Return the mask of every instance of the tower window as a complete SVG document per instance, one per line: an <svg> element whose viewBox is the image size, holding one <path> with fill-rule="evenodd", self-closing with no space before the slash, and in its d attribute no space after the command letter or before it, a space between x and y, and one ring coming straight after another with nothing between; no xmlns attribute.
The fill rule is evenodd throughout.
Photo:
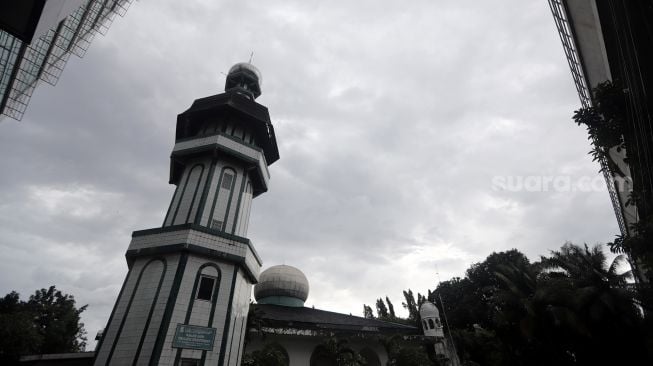
<svg viewBox="0 0 653 366"><path fill-rule="evenodd" d="M221 187L225 189L231 189L231 187L233 180L233 175L228 173L224 173Z"/></svg>
<svg viewBox="0 0 653 366"><path fill-rule="evenodd" d="M206 300L211 301L215 285L215 278L206 276L201 276L196 298L200 300Z"/></svg>
<svg viewBox="0 0 653 366"><path fill-rule="evenodd" d="M222 221L213 219L212 221L211 228L217 230L222 230L223 224L223 222Z"/></svg>
<svg viewBox="0 0 653 366"><path fill-rule="evenodd" d="M423 325L424 329L428 329L426 330L430 329L428 327L427 321L425 320L423 320Z"/></svg>
<svg viewBox="0 0 653 366"><path fill-rule="evenodd" d="M435 327L433 319L428 319L428 321L430 329L434 329Z"/></svg>

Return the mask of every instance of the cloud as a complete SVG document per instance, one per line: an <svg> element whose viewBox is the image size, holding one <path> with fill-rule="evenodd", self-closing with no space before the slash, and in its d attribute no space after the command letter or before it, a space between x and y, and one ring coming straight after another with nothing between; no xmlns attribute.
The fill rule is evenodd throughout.
<svg viewBox="0 0 653 366"><path fill-rule="evenodd" d="M254 201L249 235L267 266L284 263L303 269L312 285L308 305L361 315L363 303L372 304L377 297L388 295L399 311L403 288L424 293L440 279L463 275L468 266L495 251L517 248L533 259L569 241L594 243L610 240L617 231L607 192L508 191L492 189L494 176L569 176L572 180L597 176L598 167L591 161L585 132L570 121L572 112L579 104L547 3L512 0L501 6L485 1L441 2L331 2L289 1L278 3L196 1L191 3L142 1L134 3L124 18L117 18L106 36L95 38L84 60L71 58L56 88L44 85L36 90L22 123L6 120L0 123L0 261L0 291L18 290L24 295L53 283L76 296L80 304L91 304L84 318L91 336L105 324L127 270L124 257L131 231L160 226L174 188L167 184L170 151L173 145L176 115L188 108L194 99L222 92L223 75L233 63L249 59L251 51L264 79L260 102L270 108L282 158L271 167L271 190Z"/></svg>

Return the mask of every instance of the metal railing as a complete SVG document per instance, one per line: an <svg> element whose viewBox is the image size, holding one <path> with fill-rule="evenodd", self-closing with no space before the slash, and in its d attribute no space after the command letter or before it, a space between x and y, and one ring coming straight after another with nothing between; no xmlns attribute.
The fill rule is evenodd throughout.
<svg viewBox="0 0 653 366"><path fill-rule="evenodd" d="M587 108L593 106L591 93L582 63L582 56L579 52L577 47L573 29L569 21L567 13L566 0L548 0L549 5L563 46L564 51L579 97L582 106ZM622 235L627 236L628 232L623 213L621 200L618 195L613 176L608 168L608 164L605 158L601 158L599 161L601 168L608 190L618 224Z"/></svg>
<svg viewBox="0 0 653 366"><path fill-rule="evenodd" d="M56 28L51 30L28 45L24 45L24 52L19 57L7 58L13 65L3 63L2 70L12 69L11 78L0 85L4 88L0 93L0 114L17 120L21 120L34 90L41 80L55 86L71 53L79 57L83 57L92 40L97 33L105 34L116 15L123 16L133 0L90 0L60 22ZM0 39L9 42L19 41L4 31L0 30ZM9 48L2 44L2 48Z"/></svg>

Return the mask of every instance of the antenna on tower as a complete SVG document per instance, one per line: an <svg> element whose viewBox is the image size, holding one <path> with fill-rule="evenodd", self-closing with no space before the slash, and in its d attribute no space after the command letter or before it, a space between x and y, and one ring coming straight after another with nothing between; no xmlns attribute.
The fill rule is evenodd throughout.
<svg viewBox="0 0 653 366"><path fill-rule="evenodd" d="M449 336L454 353L457 354L457 352L454 340L451 331L447 317L445 307L439 291L437 295L441 305L446 327L447 328L447 332ZM441 282L438 268L437 263L435 264L436 270L436 274L438 286L439 286Z"/></svg>
<svg viewBox="0 0 653 366"><path fill-rule="evenodd" d="M250 55L249 62L251 64L253 58L254 52L252 51Z"/></svg>

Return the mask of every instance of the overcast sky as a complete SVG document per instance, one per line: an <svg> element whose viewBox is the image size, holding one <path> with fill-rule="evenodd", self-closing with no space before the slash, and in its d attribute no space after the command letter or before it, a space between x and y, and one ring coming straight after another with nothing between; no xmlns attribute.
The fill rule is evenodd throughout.
<svg viewBox="0 0 653 366"><path fill-rule="evenodd" d="M436 286L436 272L442 280L464 275L465 269L494 251L517 248L534 260L568 241L592 244L611 240L618 230L607 192L590 155L586 132L572 122L571 115L579 103L547 1L315 1L184 1L142 0L131 5L125 17L116 19L106 36L95 37L84 59L71 57L57 86L41 85L34 94L22 123L5 118L0 124L0 295L17 289L26 299L35 289L55 285L89 307L83 317L90 339L105 325L127 270L124 256L133 230L160 227L174 189L167 180L177 114L188 108L194 99L223 92L225 73L233 63L252 59L263 75L263 94L257 101L269 107L282 158L271 166L270 190L254 200L249 235L266 266L285 263L302 269L312 285L306 306L361 315L363 303L373 305L376 298L388 295L400 309L403 288L423 292ZM531 176L556 181L545 190L531 184L519 190L519 178ZM593 179L595 189L571 190L566 183Z"/></svg>

